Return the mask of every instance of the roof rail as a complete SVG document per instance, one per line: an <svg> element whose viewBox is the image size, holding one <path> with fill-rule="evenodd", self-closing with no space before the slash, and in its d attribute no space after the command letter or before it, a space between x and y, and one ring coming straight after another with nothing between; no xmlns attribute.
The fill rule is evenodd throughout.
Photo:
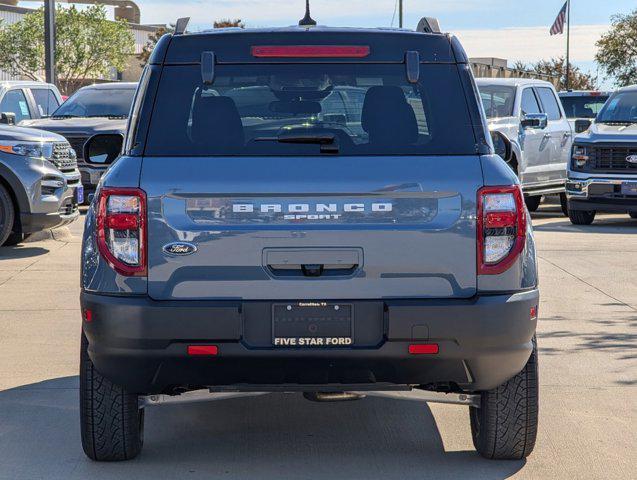
<svg viewBox="0 0 637 480"><path fill-rule="evenodd" d="M441 33L440 25L437 19L433 17L423 17L419 22L416 29L417 32L426 33L433 33L437 34Z"/></svg>
<svg viewBox="0 0 637 480"><path fill-rule="evenodd" d="M175 28L174 35L180 35L184 34L189 23L190 19L190 17L183 17L178 19L175 25Z"/></svg>

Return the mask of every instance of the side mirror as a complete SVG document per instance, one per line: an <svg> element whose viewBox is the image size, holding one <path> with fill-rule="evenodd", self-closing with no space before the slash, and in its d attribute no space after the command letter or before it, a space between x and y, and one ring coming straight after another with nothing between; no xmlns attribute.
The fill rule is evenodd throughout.
<svg viewBox="0 0 637 480"><path fill-rule="evenodd" d="M110 165L120 157L122 151L124 138L122 134L99 134L93 136L85 143L84 150L84 159L89 163L103 165Z"/></svg>
<svg viewBox="0 0 637 480"><path fill-rule="evenodd" d="M575 133L581 133L585 131L591 126L592 122L590 119L579 119L575 121Z"/></svg>
<svg viewBox="0 0 637 480"><path fill-rule="evenodd" d="M512 151L512 146L510 140L502 133L498 131L492 131L490 132L494 148L494 152L507 162L507 163L511 161L513 156Z"/></svg>
<svg viewBox="0 0 637 480"><path fill-rule="evenodd" d="M14 113L10 112L4 112L0 114L0 124L13 125L15 125L15 121L16 117Z"/></svg>
<svg viewBox="0 0 637 480"><path fill-rule="evenodd" d="M523 128L540 129L545 129L548 124L548 115L545 113L533 113L524 115L521 121L521 125Z"/></svg>

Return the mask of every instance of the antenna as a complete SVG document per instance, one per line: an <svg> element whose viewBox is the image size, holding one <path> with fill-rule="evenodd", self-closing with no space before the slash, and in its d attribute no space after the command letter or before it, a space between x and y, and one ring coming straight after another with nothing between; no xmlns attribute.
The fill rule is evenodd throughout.
<svg viewBox="0 0 637 480"><path fill-rule="evenodd" d="M299 21L299 26L316 26L317 22L311 18L310 13L310 9L309 0L306 0L306 10L304 18Z"/></svg>

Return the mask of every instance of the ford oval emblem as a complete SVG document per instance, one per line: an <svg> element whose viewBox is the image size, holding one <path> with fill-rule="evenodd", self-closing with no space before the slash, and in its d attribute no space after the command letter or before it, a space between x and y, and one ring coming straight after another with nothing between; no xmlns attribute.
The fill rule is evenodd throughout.
<svg viewBox="0 0 637 480"><path fill-rule="evenodd" d="M176 256L180 256L191 255L197 251L197 247L191 243L183 242L174 242L163 246L163 251L167 254Z"/></svg>
<svg viewBox="0 0 637 480"><path fill-rule="evenodd" d="M637 164L637 155L629 155L631 156L627 156L626 159L627 162L633 164Z"/></svg>

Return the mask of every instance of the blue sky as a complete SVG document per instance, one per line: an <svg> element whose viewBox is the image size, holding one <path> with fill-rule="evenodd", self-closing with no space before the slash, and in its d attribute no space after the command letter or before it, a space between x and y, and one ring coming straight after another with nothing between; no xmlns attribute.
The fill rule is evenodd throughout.
<svg viewBox="0 0 637 480"><path fill-rule="evenodd" d="M562 55L565 50L565 36L549 37L548 30L565 0L405 0L405 27L414 28L422 15L438 17L444 30L458 35L470 56L492 56L514 60L532 61ZM214 20L227 17L240 18L250 27L291 25L304 15L304 0L135 0L142 8L142 23L170 23L180 16L190 16L192 29L208 28ZM574 63L595 74L594 56L596 39L609 28L611 14L628 13L637 8L636 0L572 0L572 40L571 57ZM312 15L320 24L340 26L390 26L396 0L311 0ZM25 6L34 4L22 2ZM399 21L395 16L394 25Z"/></svg>
<svg viewBox="0 0 637 480"><path fill-rule="evenodd" d="M565 50L565 36L550 37L548 31L565 0L405 0L405 27L414 28L422 15L438 17L443 29L459 35L470 56L493 56L515 60L531 61L562 55ZM291 25L303 16L304 0L183 0L179 2L167 0L136 0L142 8L142 22L163 23L172 21L179 16L191 16L193 29L208 28L215 19L229 17L242 19L249 27ZM583 69L596 73L596 66L593 61L596 41L609 25L611 16L616 13L628 13L637 8L636 0L571 0L572 38L571 59ZM312 0L312 16L321 24L359 26L390 26L396 0ZM394 25L399 21L395 16Z"/></svg>
<svg viewBox="0 0 637 480"><path fill-rule="evenodd" d="M420 17L426 15L437 16L447 29L465 29L488 28L550 26L564 2L563 0L440 0L436 1L414 0L404 0L407 27L414 27ZM136 0L142 6L144 21L151 22L167 21L183 12L192 16L194 24L210 24L216 18L229 15L243 18L249 25L288 25L303 17L304 0L183 0L179 2L168 0ZM321 24L364 26L378 26L390 24L395 4L395 0L312 0L313 15ZM607 24L611 15L618 12L626 13L637 7L635 0L572 0L572 19L575 24Z"/></svg>

